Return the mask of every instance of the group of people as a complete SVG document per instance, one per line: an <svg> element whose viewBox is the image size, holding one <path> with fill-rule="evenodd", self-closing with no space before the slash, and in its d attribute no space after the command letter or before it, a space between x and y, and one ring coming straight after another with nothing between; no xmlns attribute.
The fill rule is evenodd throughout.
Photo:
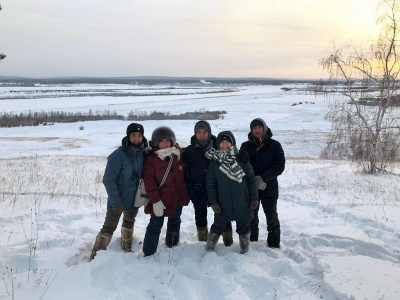
<svg viewBox="0 0 400 300"><path fill-rule="evenodd" d="M206 121L199 121L195 124L194 133L189 146L183 149L177 144L173 130L165 126L154 129L150 142L145 138L143 125L135 123L129 125L120 147L109 156L103 179L108 196L107 211L103 226L96 238L90 259L94 258L99 250L106 250L123 214L121 230L121 247L126 252L131 252L135 219L139 208L133 204L139 183L142 177L150 201L144 210L151 215L143 243L143 252L146 257L156 253L164 218L168 217L165 243L169 248L179 244L182 208L192 201L194 208L198 240L206 242L204 247L209 251L214 250L222 234L224 246L233 245L232 221L236 221L236 231L239 235L240 253L248 252L250 242L259 240L259 224L258 211L261 202L267 221L267 247L280 248L280 224L277 211L277 202L279 194L277 177L285 170L285 156L280 143L272 138L272 132L262 118L256 118L251 123L247 141L238 149L234 135L231 131L222 131L217 136L213 135L210 124ZM207 214L210 205L214 213L214 222L208 230Z"/></svg>

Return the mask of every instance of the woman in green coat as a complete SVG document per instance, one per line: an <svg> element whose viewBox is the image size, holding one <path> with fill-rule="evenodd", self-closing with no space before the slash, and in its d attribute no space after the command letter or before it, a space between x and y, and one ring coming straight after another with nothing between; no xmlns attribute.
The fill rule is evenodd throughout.
<svg viewBox="0 0 400 300"><path fill-rule="evenodd" d="M253 211L258 205L257 189L254 177L254 172L249 162L243 163L238 157L238 152L235 139L231 131L222 131L217 138L217 143L218 149L212 148L206 152L206 157L211 160L208 168L207 175L206 184L209 201L214 212L214 221L205 247L209 251L214 250L220 236L226 227L227 223L231 221L236 221L236 231L239 235L240 247L240 253L247 253L250 239L250 223L253 217Z"/></svg>

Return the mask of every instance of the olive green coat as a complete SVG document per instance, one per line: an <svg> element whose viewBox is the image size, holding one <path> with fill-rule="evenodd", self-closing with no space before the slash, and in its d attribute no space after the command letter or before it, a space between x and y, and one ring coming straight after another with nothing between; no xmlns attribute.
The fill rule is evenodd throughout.
<svg viewBox="0 0 400 300"><path fill-rule="evenodd" d="M253 217L253 212L250 208L250 204L251 200L258 200L258 192L254 177L254 173L250 163L248 161L244 164L237 160L238 163L246 175L242 179L241 183L231 179L219 169L221 163L211 160L208 168L207 175L206 184L209 201L211 205L218 202L222 209L222 213L228 220L243 221L250 221Z"/></svg>

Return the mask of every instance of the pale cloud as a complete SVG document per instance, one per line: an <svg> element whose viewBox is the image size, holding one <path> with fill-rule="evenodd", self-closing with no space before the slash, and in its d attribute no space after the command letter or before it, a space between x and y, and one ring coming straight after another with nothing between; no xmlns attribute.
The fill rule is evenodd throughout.
<svg viewBox="0 0 400 300"><path fill-rule="evenodd" d="M374 32L375 25L377 0L254 0L245 2L241 0L220 1L212 0L195 1L183 0L148 0L144 1L126 0L109 1L99 0L72 0L68 1L54 0L3 0L0 15L0 51L7 54L7 58L0 63L0 75L11 75L41 77L46 76L137 76L145 75L166 76L274 77L299 78L318 78L327 76L318 66L318 59L332 48L332 41L337 39L358 41L367 39L367 35Z"/></svg>

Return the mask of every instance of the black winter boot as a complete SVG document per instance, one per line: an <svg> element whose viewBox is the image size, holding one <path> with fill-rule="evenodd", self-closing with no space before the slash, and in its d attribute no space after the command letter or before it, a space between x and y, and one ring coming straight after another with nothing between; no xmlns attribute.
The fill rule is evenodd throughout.
<svg viewBox="0 0 400 300"><path fill-rule="evenodd" d="M134 228L122 227L121 228L121 246L124 252L132 252L132 245Z"/></svg>
<svg viewBox="0 0 400 300"><path fill-rule="evenodd" d="M200 241L204 241L206 242L208 238L208 227L206 226L204 227L197 227L197 233L199 242Z"/></svg>
<svg viewBox="0 0 400 300"><path fill-rule="evenodd" d="M208 251L214 251L215 248L217 243L220 236L220 235L213 233L215 232L210 231L207 242L205 246L205 249Z"/></svg>
<svg viewBox="0 0 400 300"><path fill-rule="evenodd" d="M179 232L172 232L167 230L166 235L165 242L167 246L167 247L171 248L179 243Z"/></svg>
<svg viewBox="0 0 400 300"><path fill-rule="evenodd" d="M259 233L259 229L257 228L253 229L251 229L250 238L250 242L256 242L258 241Z"/></svg>
<svg viewBox="0 0 400 300"><path fill-rule="evenodd" d="M248 234L240 235L239 234L240 250L240 254L244 254L248 252L249 248L250 238L250 233L246 233Z"/></svg>
<svg viewBox="0 0 400 300"><path fill-rule="evenodd" d="M228 228L230 229L225 229L222 234L223 238L224 245L227 247L231 246L233 243L233 237L232 228Z"/></svg>
<svg viewBox="0 0 400 300"><path fill-rule="evenodd" d="M102 250L106 250L106 249L110 242L112 237L112 235L100 232L99 233L96 237L96 238L89 261L93 260L96 255L97 251Z"/></svg>

